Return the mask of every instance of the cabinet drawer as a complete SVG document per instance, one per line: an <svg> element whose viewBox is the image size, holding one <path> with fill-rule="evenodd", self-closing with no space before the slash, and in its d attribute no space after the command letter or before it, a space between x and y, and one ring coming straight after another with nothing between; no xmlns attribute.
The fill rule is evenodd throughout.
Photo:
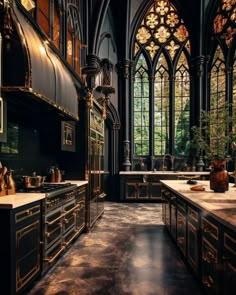
<svg viewBox="0 0 236 295"><path fill-rule="evenodd" d="M236 239L233 238L233 237L226 233L224 233L224 246L231 254L236 256Z"/></svg>
<svg viewBox="0 0 236 295"><path fill-rule="evenodd" d="M25 220L30 219L34 216L35 216L39 215L41 210L40 211L40 206L39 204L34 206L33 206L25 209L21 211L16 213L15 216L15 223L17 224L23 221L27 221Z"/></svg>
<svg viewBox="0 0 236 295"><path fill-rule="evenodd" d="M216 240L217 242L219 239L219 230L218 226L214 224L210 221L204 217L202 219L202 234L205 236L209 236Z"/></svg>
<svg viewBox="0 0 236 295"><path fill-rule="evenodd" d="M180 198L178 198L177 201L177 206L180 211L182 211L182 213L185 213L187 211L187 207L185 202Z"/></svg>
<svg viewBox="0 0 236 295"><path fill-rule="evenodd" d="M197 223L199 219L199 213L194 209L190 207L188 207L188 217L193 221Z"/></svg>

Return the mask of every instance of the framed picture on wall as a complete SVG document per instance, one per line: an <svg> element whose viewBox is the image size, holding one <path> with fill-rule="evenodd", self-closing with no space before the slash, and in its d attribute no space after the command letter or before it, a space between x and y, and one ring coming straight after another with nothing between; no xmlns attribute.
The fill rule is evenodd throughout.
<svg viewBox="0 0 236 295"><path fill-rule="evenodd" d="M68 151L75 152L75 122L71 121L62 121L61 124L61 150L64 151Z"/></svg>

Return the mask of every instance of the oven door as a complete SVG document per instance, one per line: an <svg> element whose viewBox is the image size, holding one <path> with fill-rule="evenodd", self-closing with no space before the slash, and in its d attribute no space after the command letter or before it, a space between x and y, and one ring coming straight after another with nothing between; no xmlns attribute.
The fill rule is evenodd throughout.
<svg viewBox="0 0 236 295"><path fill-rule="evenodd" d="M75 211L76 206L75 199L67 203L63 206L63 216L64 214L63 223L63 236L68 230L69 232L72 228L75 229L76 222Z"/></svg>
<svg viewBox="0 0 236 295"><path fill-rule="evenodd" d="M44 241L44 245L46 251L49 248L59 240L62 239L62 231L63 217L63 213L61 207L54 209L52 212L48 213L45 217L45 226Z"/></svg>

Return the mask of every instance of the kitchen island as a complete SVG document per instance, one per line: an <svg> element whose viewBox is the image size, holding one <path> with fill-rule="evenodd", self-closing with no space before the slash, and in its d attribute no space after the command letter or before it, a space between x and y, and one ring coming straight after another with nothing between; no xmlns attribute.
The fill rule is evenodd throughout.
<svg viewBox="0 0 236 295"><path fill-rule="evenodd" d="M161 180L193 179L208 179L210 173L206 171L197 172L199 171L160 171L156 170L154 171L120 171L120 200L123 201L133 202L142 201L140 202L147 201L161 201Z"/></svg>
<svg viewBox="0 0 236 295"><path fill-rule="evenodd" d="M191 186L182 180L161 180L162 185L163 211L163 221L167 229L182 255L184 259L200 282L207 294L235 294L236 284L236 187L232 184L229 185L229 191L222 193L214 193L209 187L209 181L198 181L198 185L202 185L206 191L191 191Z"/></svg>

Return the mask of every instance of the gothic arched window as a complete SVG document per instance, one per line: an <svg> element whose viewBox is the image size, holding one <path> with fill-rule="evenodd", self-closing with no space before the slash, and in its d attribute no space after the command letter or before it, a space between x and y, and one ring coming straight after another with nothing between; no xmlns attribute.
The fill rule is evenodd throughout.
<svg viewBox="0 0 236 295"><path fill-rule="evenodd" d="M218 7L213 20L212 31L212 43L215 48L213 52L213 57L210 69L210 110L213 117L212 121L217 122L222 125L222 135L227 134L232 132L235 133L236 127L236 122L234 122L236 115L235 111L236 107L236 88L235 83L236 79L235 60L235 52L236 20L236 0L218 0ZM214 144L214 137L221 135L218 131L216 136L212 136L215 128L211 123L210 135L211 143ZM223 119L219 120L224 112L230 119L227 124L223 125L222 124Z"/></svg>
<svg viewBox="0 0 236 295"><path fill-rule="evenodd" d="M170 153L177 155L186 155L186 144L189 139L189 129L190 113L189 106L190 98L189 65L190 47L188 39L188 32L184 23L173 4L166 0L156 1L155 0L140 23L135 35L134 52L133 58L135 62L133 101L133 132L134 156L158 156Z"/></svg>

